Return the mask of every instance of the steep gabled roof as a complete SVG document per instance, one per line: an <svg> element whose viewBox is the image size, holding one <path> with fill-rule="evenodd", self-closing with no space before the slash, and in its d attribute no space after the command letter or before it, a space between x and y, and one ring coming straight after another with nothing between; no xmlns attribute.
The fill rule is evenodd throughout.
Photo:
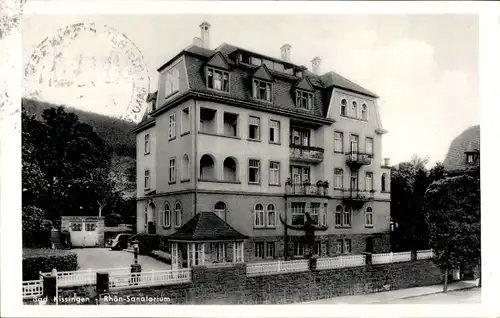
<svg viewBox="0 0 500 318"><path fill-rule="evenodd" d="M254 72L253 77L256 78L268 81L273 81L274 79L270 72L269 71L266 65L262 65Z"/></svg>
<svg viewBox="0 0 500 318"><path fill-rule="evenodd" d="M168 239L174 241L241 241L249 238L249 237L238 232L212 212L201 212L196 215L174 233L168 236Z"/></svg>
<svg viewBox="0 0 500 318"><path fill-rule="evenodd" d="M335 72L332 71L320 76L321 81L325 87L336 87L363 94L375 98L379 98L376 94L370 91L351 81Z"/></svg>
<svg viewBox="0 0 500 318"><path fill-rule="evenodd" d="M207 66L210 66L226 70L228 70L231 68L230 67L225 57L220 52L216 52L210 59L207 63Z"/></svg>
<svg viewBox="0 0 500 318"><path fill-rule="evenodd" d="M303 78L299 80L295 87L299 89L311 91L314 91L314 88L308 76L304 76Z"/></svg>

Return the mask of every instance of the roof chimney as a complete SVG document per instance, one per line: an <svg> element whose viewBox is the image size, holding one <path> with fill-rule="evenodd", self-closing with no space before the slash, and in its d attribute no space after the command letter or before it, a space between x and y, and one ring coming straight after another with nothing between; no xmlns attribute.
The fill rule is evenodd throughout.
<svg viewBox="0 0 500 318"><path fill-rule="evenodd" d="M311 61L312 65L312 72L316 74L316 75L320 75L321 58L320 57L316 57Z"/></svg>
<svg viewBox="0 0 500 318"><path fill-rule="evenodd" d="M203 46L203 42L202 42L201 38L198 37L194 37L193 40L193 45L200 47L202 47Z"/></svg>
<svg viewBox="0 0 500 318"><path fill-rule="evenodd" d="M202 46L204 48L209 49L210 45L209 36L209 32L210 24L207 22L202 22L200 25L201 32L201 36Z"/></svg>
<svg viewBox="0 0 500 318"><path fill-rule="evenodd" d="M291 62L291 45L287 44L284 44L281 48L281 58L282 60L287 62Z"/></svg>

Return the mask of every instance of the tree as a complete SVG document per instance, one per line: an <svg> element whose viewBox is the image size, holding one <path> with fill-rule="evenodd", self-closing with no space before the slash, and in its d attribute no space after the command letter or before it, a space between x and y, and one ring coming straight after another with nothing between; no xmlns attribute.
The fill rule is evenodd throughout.
<svg viewBox="0 0 500 318"><path fill-rule="evenodd" d="M23 144L23 166L27 170L22 179L27 193L37 193L37 185L42 184L45 190L42 196L34 199L35 205L48 213L46 217L51 220L58 220L62 214L85 215L97 214L98 206L96 202L101 193L95 193L98 188L100 192L105 183L108 174L100 171L109 171L110 159L110 150L105 143L95 132L91 126L80 122L75 114L65 112L63 107L44 109L41 121L23 115L23 133L27 132Z"/></svg>
<svg viewBox="0 0 500 318"><path fill-rule="evenodd" d="M426 218L430 231L430 244L436 253L435 261L445 272L445 278L444 291L447 292L447 281L448 271L453 269L479 265L481 253L480 246L480 184L479 175L463 174L458 176L450 177L433 182L425 192L426 210Z"/></svg>
<svg viewBox="0 0 500 318"><path fill-rule="evenodd" d="M44 211L36 207L32 206L23 206L22 213L22 241L23 247L50 247L50 242L51 228L50 223L45 221Z"/></svg>

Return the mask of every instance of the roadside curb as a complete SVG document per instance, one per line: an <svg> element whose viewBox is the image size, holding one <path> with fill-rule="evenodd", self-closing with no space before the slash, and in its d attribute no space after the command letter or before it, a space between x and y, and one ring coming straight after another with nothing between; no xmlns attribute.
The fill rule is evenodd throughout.
<svg viewBox="0 0 500 318"><path fill-rule="evenodd" d="M438 292L432 292L416 295L408 296L400 298L394 298L397 299L409 299L424 296L439 294L444 293L442 290ZM476 286L465 286L461 288L457 288L452 290L448 290L447 293L456 291L473 289L478 288L480 289L480 287Z"/></svg>

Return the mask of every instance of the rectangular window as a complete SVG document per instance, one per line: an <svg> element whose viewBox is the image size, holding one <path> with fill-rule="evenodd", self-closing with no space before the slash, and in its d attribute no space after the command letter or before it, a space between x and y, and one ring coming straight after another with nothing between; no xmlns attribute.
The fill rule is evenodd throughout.
<svg viewBox="0 0 500 318"><path fill-rule="evenodd" d="M292 208L292 225L303 225L305 222L305 205L307 205L303 202L292 202L291 206Z"/></svg>
<svg viewBox="0 0 500 318"><path fill-rule="evenodd" d="M181 115L182 115L181 128L182 132L180 133L185 133L190 131L190 116L189 107L187 107L183 109Z"/></svg>
<svg viewBox="0 0 500 318"><path fill-rule="evenodd" d="M313 246L313 255L318 256L322 255L321 254L321 243L319 242L315 242Z"/></svg>
<svg viewBox="0 0 500 318"><path fill-rule="evenodd" d="M235 252L236 256L235 259L237 263L243 262L243 243L241 242L236 242L235 245Z"/></svg>
<svg viewBox="0 0 500 318"><path fill-rule="evenodd" d="M252 56L250 59L250 63L253 65L260 66L262 63L262 59L258 58Z"/></svg>
<svg viewBox="0 0 500 318"><path fill-rule="evenodd" d="M248 138L254 140L260 140L260 118L252 116L250 116L249 119L249 134Z"/></svg>
<svg viewBox="0 0 500 318"><path fill-rule="evenodd" d="M351 174L350 190L353 191L358 191L358 171L352 171Z"/></svg>
<svg viewBox="0 0 500 318"><path fill-rule="evenodd" d="M174 68L170 70L165 74L165 97L169 97L171 95L175 93L179 90L179 72L177 68Z"/></svg>
<svg viewBox="0 0 500 318"><path fill-rule="evenodd" d="M347 207L346 207L344 211L343 218L343 224L341 224L345 227L350 227L351 225L351 209Z"/></svg>
<svg viewBox="0 0 500 318"><path fill-rule="evenodd" d="M308 130L292 129L291 139L291 143L295 145L306 146L310 146L310 131Z"/></svg>
<svg viewBox="0 0 500 318"><path fill-rule="evenodd" d="M351 239L345 239L344 242L344 253L351 253L352 249L351 248Z"/></svg>
<svg viewBox="0 0 500 318"><path fill-rule="evenodd" d="M150 171L149 169L145 169L144 186L144 187L146 190L150 188Z"/></svg>
<svg viewBox="0 0 500 318"><path fill-rule="evenodd" d="M365 150L367 154L372 155L373 155L373 138L367 137L366 136L365 145Z"/></svg>
<svg viewBox="0 0 500 318"><path fill-rule="evenodd" d="M175 113L174 113L169 116L169 122L168 135L169 139L175 138L176 134L176 118Z"/></svg>
<svg viewBox="0 0 500 318"><path fill-rule="evenodd" d="M370 227L374 226L373 225L373 211L371 207L368 207L365 211L365 226Z"/></svg>
<svg viewBox="0 0 500 318"><path fill-rule="evenodd" d="M269 184L272 185L280 185L280 163L271 161L270 163L269 170Z"/></svg>
<svg viewBox="0 0 500 318"><path fill-rule="evenodd" d="M319 222L320 204L321 203L311 203L311 206L310 215L314 223L314 224L318 224Z"/></svg>
<svg viewBox="0 0 500 318"><path fill-rule="evenodd" d="M299 90L297 90L296 93L296 106L299 108L304 109L311 110L313 106L313 93Z"/></svg>
<svg viewBox="0 0 500 318"><path fill-rule="evenodd" d="M249 161L249 183L260 183L260 162L259 160L251 159Z"/></svg>
<svg viewBox="0 0 500 318"><path fill-rule="evenodd" d="M342 153L343 151L343 133L341 132L335 132L334 137L335 137L334 142L334 151Z"/></svg>
<svg viewBox="0 0 500 318"><path fill-rule="evenodd" d="M204 107L200 108L200 131L206 133L216 134L217 132L217 117L216 115L217 111L213 109L207 108L202 108Z"/></svg>
<svg viewBox="0 0 500 318"><path fill-rule="evenodd" d="M326 206L324 209L320 209L320 213L321 223L320 225L327 226L327 213Z"/></svg>
<svg viewBox="0 0 500 318"><path fill-rule="evenodd" d="M269 142L274 143L280 143L280 122L275 120L270 120L269 137Z"/></svg>
<svg viewBox="0 0 500 318"><path fill-rule="evenodd" d="M276 227L276 212L275 207L273 204L269 204L267 207L267 226L271 228L272 228Z"/></svg>
<svg viewBox="0 0 500 318"><path fill-rule="evenodd" d="M365 187L366 191L372 191L373 189L373 173L371 172L366 172Z"/></svg>
<svg viewBox="0 0 500 318"><path fill-rule="evenodd" d="M144 146L144 150L145 148L144 154L149 154L150 152L150 147L149 134L147 134L145 135Z"/></svg>
<svg viewBox="0 0 500 318"><path fill-rule="evenodd" d="M344 253L344 246L343 241L344 240L340 239L338 240L337 241L337 248L336 252L341 254Z"/></svg>
<svg viewBox="0 0 500 318"><path fill-rule="evenodd" d="M334 188L337 189L343 189L343 169L339 168L335 168L334 171Z"/></svg>
<svg viewBox="0 0 500 318"><path fill-rule="evenodd" d="M212 68L207 68L207 87L210 89L218 90L220 91L229 92L229 73L224 71L217 70Z"/></svg>
<svg viewBox="0 0 500 318"><path fill-rule="evenodd" d="M275 256L275 242L267 242L266 245L266 257L270 258L274 258Z"/></svg>
<svg viewBox="0 0 500 318"><path fill-rule="evenodd" d="M201 243L195 244L194 266L195 265L202 265L204 260L204 245L205 244Z"/></svg>
<svg viewBox="0 0 500 318"><path fill-rule="evenodd" d="M301 185L306 181L310 181L310 168L308 167L294 166L290 166L290 170L291 174L290 177L292 178L293 184L297 185Z"/></svg>
<svg viewBox="0 0 500 318"><path fill-rule="evenodd" d="M85 231L89 232L97 230L96 229L96 224L94 223L86 223L85 226Z"/></svg>
<svg viewBox="0 0 500 318"><path fill-rule="evenodd" d="M258 80L254 80L253 83L253 96L254 98L259 100L271 102L272 100L272 84L264 81Z"/></svg>
<svg viewBox="0 0 500 318"><path fill-rule="evenodd" d="M224 123L224 135L233 137L237 137L238 135L238 114L228 113L225 112L223 117Z"/></svg>
<svg viewBox="0 0 500 318"><path fill-rule="evenodd" d="M176 180L176 163L175 158L171 158L169 161L169 182L175 182Z"/></svg>
<svg viewBox="0 0 500 318"><path fill-rule="evenodd" d="M359 137L356 135L351 135L350 140L350 151L353 152L358 152L359 142Z"/></svg>
<svg viewBox="0 0 500 318"><path fill-rule="evenodd" d="M298 242L294 242L294 256L304 256L304 247L303 243Z"/></svg>
<svg viewBox="0 0 500 318"><path fill-rule="evenodd" d="M262 242L259 242L255 243L255 257L258 258L264 258L265 256L264 243Z"/></svg>

